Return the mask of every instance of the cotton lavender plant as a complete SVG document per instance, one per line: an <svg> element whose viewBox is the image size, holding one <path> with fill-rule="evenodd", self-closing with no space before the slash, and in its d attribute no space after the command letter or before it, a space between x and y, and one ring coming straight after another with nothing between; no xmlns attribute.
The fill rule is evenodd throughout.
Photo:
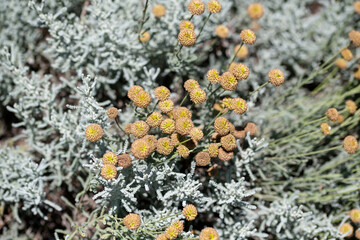
<svg viewBox="0 0 360 240"><path fill-rule="evenodd" d="M185 1L145 0L12 1L0 3L0 73L1 125L0 137L1 142L0 237L6 239L83 239L180 239L184 240L231 239L328 239L359 238L360 209L358 205L359 183L359 133L359 86L360 72L358 68L360 1L269 1L261 3L243 1L189 0ZM45 221L36 229L33 221Z"/></svg>

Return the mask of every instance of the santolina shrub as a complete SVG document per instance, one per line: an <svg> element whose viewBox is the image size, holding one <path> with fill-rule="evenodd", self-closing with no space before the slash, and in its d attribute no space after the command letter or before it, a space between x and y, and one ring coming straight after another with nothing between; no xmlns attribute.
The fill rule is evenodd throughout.
<svg viewBox="0 0 360 240"><path fill-rule="evenodd" d="M0 3L0 100L1 177L0 196L0 239L181 239L185 240L254 239L360 239L359 174L360 68L359 62L360 28L359 1L280 1L170 0L132 0L20 1L11 0Z"/></svg>

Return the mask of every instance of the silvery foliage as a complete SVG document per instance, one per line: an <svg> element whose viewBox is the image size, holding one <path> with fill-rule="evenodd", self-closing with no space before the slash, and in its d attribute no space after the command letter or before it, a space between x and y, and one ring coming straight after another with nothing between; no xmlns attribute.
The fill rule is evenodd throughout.
<svg viewBox="0 0 360 240"><path fill-rule="evenodd" d="M11 48L12 56L12 61L16 61L24 64L24 59L28 59L33 57L33 53L36 48L36 43L41 35L40 31L33 31L31 24L29 19L34 20L36 19L36 14L31 11L27 8L27 1L1 1L0 8L0 27L1 31L0 38L0 49L3 49L4 47ZM15 85L12 81L11 75L10 77L7 69L0 65L0 100L2 105L6 105L11 99L9 95Z"/></svg>
<svg viewBox="0 0 360 240"><path fill-rule="evenodd" d="M63 72L75 70L79 78L84 71L92 77L96 75L99 83L105 88L109 97L114 97L115 91L108 84L115 84L120 95L125 95L123 90L145 78L144 67L161 66L162 70L162 77L166 77L172 70L186 75L189 70L196 68L194 60L196 48L186 48L182 50L185 61L179 62L174 53L177 49L177 41L178 27L181 20L191 17L186 9L187 3L180 1L171 1L159 0L156 4L165 4L167 13L161 20L156 19L150 12L155 3L151 0L146 17L147 21L144 25L144 30L148 29L152 37L150 43L143 45L137 40L138 34L138 26L142 11L141 1L93 1L86 9L86 14L80 18L73 13L66 15L64 9L55 14L44 11L41 5L36 5L33 1L29 1L39 14L39 18L49 29L51 36L48 40L48 48L45 52L50 59L54 59L51 66ZM219 23L226 16L231 4L224 2L223 11L218 15L213 17L205 27L199 40L210 37L214 30L214 23ZM195 16L193 22L198 29L202 24L205 16Z"/></svg>
<svg viewBox="0 0 360 240"><path fill-rule="evenodd" d="M237 148L239 152L235 157L235 165L236 169L235 172L238 177L245 174L249 176L253 180L257 179L256 175L259 174L264 175L260 167L263 163L262 159L258 157L256 153L261 151L268 146L268 142L267 144L264 138L259 140L258 141L256 137L252 138L248 132L245 138L248 147L242 147L239 140L237 142ZM256 173L252 173L255 169Z"/></svg>
<svg viewBox="0 0 360 240"><path fill-rule="evenodd" d="M111 237L116 237L120 239L124 239L132 240L134 239L145 240L149 239L149 232L153 232L162 233L161 229L165 229L176 219L181 220L185 219L177 209L170 209L158 210L152 206L150 210L137 210L136 212L140 217L142 222L140 228L136 231L130 231L120 224L113 221L112 216L108 215L104 217L103 223L108 226L98 234L104 239ZM181 232L178 237L180 239L194 238L195 237L191 230ZM156 235L152 235L152 237L156 238Z"/></svg>
<svg viewBox="0 0 360 240"><path fill-rule="evenodd" d="M173 207L178 203L194 202L203 206L209 206L210 199L222 199L220 194L232 191L240 196L235 202L242 206L242 200L252 192L242 189L249 184L241 180L241 174L235 181L222 184L213 182L216 192L203 193L199 190L201 182L192 171L186 174L176 172L176 166L172 163L153 168L141 161L134 162L133 171L134 180L126 182L121 173L116 180L105 182L99 175L101 153L111 149L117 152L127 150L126 143L118 145L111 141L103 139L96 145L87 143L84 138L84 130L88 123L98 122L107 131L110 125L105 116L105 108L110 102L98 103L97 98L104 96L115 99L115 94L124 95L129 86L140 82L151 89L156 79L155 75L163 78L172 77L171 72L175 71L179 74L174 81L182 80L182 75L188 75L190 70L200 71L201 75L208 69L200 69L195 66L195 51L207 51L211 50L199 44L199 48L184 48L181 54L183 61L179 62L174 55L179 21L190 16L186 9L186 2L158 0L167 7L168 14L160 21L149 14L150 19L143 28L149 30L154 40L144 46L137 42L137 25L141 15L139 1L109 1L93 1L81 18L70 9L77 4L82 5L80 1L48 1L42 6L30 1L31 8L27 8L24 1L2 1L0 16L4 16L1 27L0 44L2 50L0 68L0 89L1 104L5 105L12 99L16 103L8 109L15 113L21 122L15 126L22 128L26 141L43 159L40 164L49 164L52 178L48 180L59 186L63 180L70 178L75 170L82 166L96 173L93 184L101 183L105 186L104 190L96 195L97 204L110 204L112 211L119 211L119 206L127 210L134 210L137 202L136 192L147 198L154 188L163 187L152 196L157 199L159 208ZM337 47L327 47L326 41L330 30L333 35L338 33L343 36L348 29L341 31L334 27L345 20L354 11L348 7L342 7L343 2L350 6L349 1L322 1L321 14L311 15L305 4L310 1L264 1L266 14L260 21L262 27L258 33L257 53L250 47L250 55L244 62L251 67L251 80L241 84L240 88L248 88L249 84L261 83L269 70L275 66L292 66L294 72L301 74L313 67L317 60L324 58L320 54L308 59L309 54L317 53L320 46L324 55ZM214 35L215 25L226 21L237 30L247 26L246 7L236 7L240 11L235 18L229 19L231 3L224 2L222 14L211 17L199 40L204 41ZM224 230L221 234L229 239L240 239L255 235L251 222L241 222L235 217L227 216L224 223L216 225ZM50 83L53 76L33 73L28 76L30 69L24 66L35 63L34 52L39 52L49 60L53 68L63 73L65 77L60 77L60 83L54 84ZM249 166L253 168L252 151L257 151L258 144L254 142L254 148L240 150L242 160L236 159L236 168L244 166L250 176ZM55 97L64 89L72 94L71 99L79 103L75 106L69 105L70 112L65 101L57 102ZM268 217L271 226L277 218L282 219L270 208L266 208L260 203L262 215L265 223ZM328 219L324 218L325 226L315 219L315 215L301 217L310 220L332 233ZM48 30L51 37L39 44L41 37L40 28ZM196 16L193 21L198 30L206 16ZM216 207L225 212L231 209L231 196L227 197L224 208ZM248 2L237 0L235 6L248 6ZM98 79L92 83L90 77L81 77L84 72ZM238 34L231 34L234 43L239 42ZM78 80L82 78L82 86L77 88ZM121 195L122 200L118 202L112 200ZM280 230L281 234L288 225L283 224ZM63 165L64 161L71 163L70 168ZM209 56L212 64L216 66L213 56ZM126 169L118 169L125 174L129 174ZM280 9L284 9L284 14L277 13ZM334 45L342 47L342 41ZM31 174L23 180L31 180ZM236 192L237 187L245 191ZM31 197L23 200L32 202ZM84 164L91 159L91 165ZM9 166L14 167L14 160ZM301 220L302 225L308 222ZM76 77L71 76L73 70ZM276 227L273 235L277 235ZM130 113L121 113L125 116ZM22 21L18 21L20 15Z"/></svg>
<svg viewBox="0 0 360 240"><path fill-rule="evenodd" d="M1 158L0 167L0 205L10 205L14 204L13 211L15 219L21 224L21 219L18 213L18 207L25 211L30 210L35 215L39 215L46 219L48 218L43 214L43 209L50 210L54 208L59 211L62 209L58 206L45 198L47 194L43 191L47 181L51 180L51 177L46 176L51 165L48 161L44 160L39 163L36 163L31 155L24 153L19 149L7 147L9 148L0 149L0 160Z"/></svg>
<svg viewBox="0 0 360 240"><path fill-rule="evenodd" d="M18 66L30 66L35 69L39 68L38 63L43 62L40 64L46 64L41 59L43 52L47 47L45 43L42 40L46 34L46 30L40 24L37 12L28 7L28 1L6 0L2 0L0 6L0 27L1 31L0 38L0 49L10 49L11 53L11 61L15 63ZM3 106L18 98L16 95L9 95L16 87L16 83L13 82L13 79L7 68L0 67L0 101ZM50 12L56 13L64 6L68 11L72 11L82 0L77 0L73 1L65 0L58 1L54 0L46 1L45 9Z"/></svg>
<svg viewBox="0 0 360 240"><path fill-rule="evenodd" d="M191 203L201 206L206 201L210 201L210 198L206 198L203 193L200 192L201 182L194 177L195 164L193 161L192 165L192 170L186 174L178 172L176 166L176 162L171 163L167 163L165 156L158 159L152 158L160 163L158 167L157 164L147 163L142 160L138 160L134 161L131 168L127 169L118 168L120 173L116 179L112 180L105 180L100 176L99 171L102 165L101 160L93 157L91 164L84 164L96 173L96 178L90 183L96 186L100 184L105 187L93 197L100 206L106 204L110 206L110 213L116 212L116 209L120 211L124 209L128 212L132 212L137 210L138 200L144 198L149 198L154 199L154 203L160 204L160 206L167 208L174 208L180 204L184 205ZM128 144L124 142L125 149L114 151L118 153L123 153L127 150ZM135 194L139 195L137 198Z"/></svg>
<svg viewBox="0 0 360 240"><path fill-rule="evenodd" d="M296 193L289 197L285 196L283 199L274 201L268 207L264 205L259 204L259 208L257 212L249 212L248 216L252 216L255 221L260 221L258 232L266 232L280 239L295 239L304 240L308 239L321 240L330 240L343 239L337 228L332 225L333 218L319 212L315 208L297 205L296 200L298 197ZM259 239L267 239L262 237Z"/></svg>
<svg viewBox="0 0 360 240"><path fill-rule="evenodd" d="M225 214L233 215L237 215L237 211L233 208L241 207L242 206L246 207L250 209L256 209L256 206L252 205L245 201L243 199L251 196L261 189L254 189L248 190L249 184L243 179L245 178L241 178L236 181L232 180L229 182L223 184L221 183L217 183L212 180L209 181L209 185L213 188L214 193L214 198L212 198L213 203L212 207L214 211L218 213L221 219L224 219Z"/></svg>
<svg viewBox="0 0 360 240"><path fill-rule="evenodd" d="M118 177L112 180L106 180L101 177L100 172L102 165L101 156L107 151L112 151L118 154L124 153L129 150L130 145L127 139L115 141L115 138L113 142L107 142L109 147L101 148L106 140L101 140L92 153L90 163L86 163L82 166L89 169L94 175L90 188L95 192L94 199L99 206L110 206L109 213L122 216L129 212L134 212L139 211L138 206L139 202L146 199L147 201L151 200L154 208L161 209L177 209L180 203L183 206L190 203L195 204L200 212L205 212L211 215L217 213L230 226L237 222L236 226L237 232L243 232L242 236L253 234L254 230L250 230L248 225L244 222L240 224L236 219L242 214L242 208L245 207L252 209L256 208L245 200L259 190L257 187L252 189L250 184L240 177L236 180L229 179L224 183L218 182L218 180L211 180L207 184L207 179L199 178L195 172L195 162L192 160L190 172L186 173L180 173L177 164L181 159L176 157L172 162L167 162L167 157L156 157L156 155L152 155L152 159L155 163L147 162L143 160L135 160L130 168L124 169L118 167ZM106 116L105 111L100 108L96 111L87 105L87 108L75 107L89 112L84 114L84 119L90 114L93 120L87 119L88 124L96 120L104 127L106 124L103 116ZM84 92L91 92L95 84L90 84L86 82L80 88L88 89ZM83 99L79 104L93 98L89 95L84 95ZM99 185L105 186L99 193L95 188ZM261 145L254 139L251 146L256 145ZM233 168L229 168L226 175L231 174ZM129 114L125 112L120 114L120 119L124 117L122 114ZM204 187L210 189L205 191L201 191ZM109 132L112 130L108 128L104 132ZM78 136L85 139L83 134ZM222 226L223 222L219 222L219 226ZM104 115L98 115L99 112Z"/></svg>

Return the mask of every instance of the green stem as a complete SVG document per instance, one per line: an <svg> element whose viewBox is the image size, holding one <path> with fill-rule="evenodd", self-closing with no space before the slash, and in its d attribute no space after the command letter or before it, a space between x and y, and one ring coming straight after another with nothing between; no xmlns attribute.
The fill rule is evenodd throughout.
<svg viewBox="0 0 360 240"><path fill-rule="evenodd" d="M294 140L305 137L312 134L318 133L318 130L314 130L316 131L312 131L307 133L299 134L301 135L296 134L295 136L290 136L292 135L278 139L272 143L270 143L270 145L275 147L276 146L280 144L284 143L284 141L288 142L292 140ZM297 135L299 136L296 136Z"/></svg>
<svg viewBox="0 0 360 240"><path fill-rule="evenodd" d="M187 93L182 100L180 104L180 108L182 106L189 94L188 91Z"/></svg>
<svg viewBox="0 0 360 240"><path fill-rule="evenodd" d="M120 130L126 134L126 132L124 130L120 125L118 117L116 117L115 120L116 124Z"/></svg>
<svg viewBox="0 0 360 240"><path fill-rule="evenodd" d="M204 28L210 17L212 13L210 12L203 25L201 29L200 30L199 34L198 34L197 38L198 40Z"/></svg>
<svg viewBox="0 0 360 240"><path fill-rule="evenodd" d="M244 42L241 42L240 46L236 52L228 65L228 69L230 66L234 61L238 53L244 44Z"/></svg>
<svg viewBox="0 0 360 240"><path fill-rule="evenodd" d="M180 212L166 217L164 217L158 220L150 222L152 224L159 222L172 217L179 216L177 215L182 214L182 212Z"/></svg>
<svg viewBox="0 0 360 240"><path fill-rule="evenodd" d="M177 144L176 146L178 146L185 143L190 141L192 139L190 138L186 140Z"/></svg>
<svg viewBox="0 0 360 240"><path fill-rule="evenodd" d="M323 121L327 119L327 117L323 117L319 119L318 119L308 122L303 125L304 127L312 124L318 122Z"/></svg>
<svg viewBox="0 0 360 240"><path fill-rule="evenodd" d="M156 108L159 102L159 99L154 106L151 112L155 112L154 111Z"/></svg>
<svg viewBox="0 0 360 240"><path fill-rule="evenodd" d="M175 54L178 59L180 59L179 55L181 50L182 50L183 46L184 45L181 45L177 52Z"/></svg>
<svg viewBox="0 0 360 240"><path fill-rule="evenodd" d="M340 146L331 147L333 148L324 149L320 150L307 153L302 154L292 155L281 157L275 157L267 158L267 160L278 160L290 158L296 158L301 157L308 156L316 154L330 151L342 148L342 145L338 145Z"/></svg>
<svg viewBox="0 0 360 240"><path fill-rule="evenodd" d="M251 91L250 96L257 92L262 88L266 86L269 82L267 82L265 83L252 92Z"/></svg>
<svg viewBox="0 0 360 240"><path fill-rule="evenodd" d="M215 92L221 88L221 85L220 85L213 91L212 91L208 97L209 100L210 98Z"/></svg>
<svg viewBox="0 0 360 240"><path fill-rule="evenodd" d="M144 5L142 18L141 20L138 31L138 36L139 36L138 38L140 42L140 39L141 33L145 20L146 13L148 6L149 0L146 0L145 7Z"/></svg>

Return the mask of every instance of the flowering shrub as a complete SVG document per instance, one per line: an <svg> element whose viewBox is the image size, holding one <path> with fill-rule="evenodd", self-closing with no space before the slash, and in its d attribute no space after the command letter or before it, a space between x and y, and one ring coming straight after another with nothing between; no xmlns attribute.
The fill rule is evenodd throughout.
<svg viewBox="0 0 360 240"><path fill-rule="evenodd" d="M9 0L0 4L0 117L0 166L0 239L134 239L178 240L261 239L360 239L359 172L360 71L359 58L360 34L360 1L299 1L189 0L185 1L165 0L77 0L21 1Z"/></svg>

